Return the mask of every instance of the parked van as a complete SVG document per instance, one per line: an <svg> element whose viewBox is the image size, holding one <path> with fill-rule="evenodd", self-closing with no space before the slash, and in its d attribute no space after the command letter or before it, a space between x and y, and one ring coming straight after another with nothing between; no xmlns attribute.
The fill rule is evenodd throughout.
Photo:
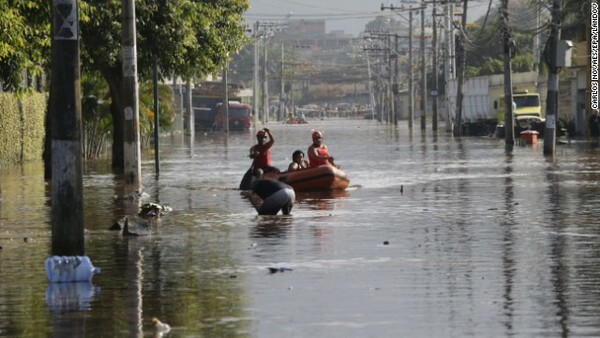
<svg viewBox="0 0 600 338"><path fill-rule="evenodd" d="M241 103L236 101L229 101L228 113L229 119L229 130L249 130L251 122L251 109L250 105ZM217 114L214 121L214 129L219 130L224 129L225 111L224 107L222 103L217 103Z"/></svg>

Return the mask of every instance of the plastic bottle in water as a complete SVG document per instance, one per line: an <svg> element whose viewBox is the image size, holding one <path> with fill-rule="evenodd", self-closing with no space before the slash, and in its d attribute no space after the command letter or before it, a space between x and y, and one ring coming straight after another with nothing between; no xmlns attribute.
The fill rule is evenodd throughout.
<svg viewBox="0 0 600 338"><path fill-rule="evenodd" d="M52 283L73 282L91 282L93 275L100 273L100 268L94 267L87 256L52 256L47 258L45 263L47 279Z"/></svg>

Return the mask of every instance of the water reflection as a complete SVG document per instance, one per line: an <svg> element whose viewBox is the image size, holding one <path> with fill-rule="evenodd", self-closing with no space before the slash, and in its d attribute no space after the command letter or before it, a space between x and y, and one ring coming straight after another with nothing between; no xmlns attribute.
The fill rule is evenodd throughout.
<svg viewBox="0 0 600 338"><path fill-rule="evenodd" d="M99 288L95 288L91 283L50 283L46 292L46 302L51 315L53 337L82 337L86 335L86 325L89 314L86 312L90 310L90 304L98 292Z"/></svg>
<svg viewBox="0 0 600 338"><path fill-rule="evenodd" d="M293 215L277 215L275 216L257 216L257 221L256 225L252 227L251 234L252 238L284 238L288 235L291 228L293 224Z"/></svg>
<svg viewBox="0 0 600 338"><path fill-rule="evenodd" d="M567 287L569 276L569 269L565 262L565 256L564 249L567 244L567 237L559 235L563 230L562 217L558 216L562 213L561 202L561 196L559 186L559 180L556 174L557 166L554 159L549 159L546 171L546 179L548 183L548 189L547 193L549 209L551 213L549 229L557 235L549 237L550 263L547 267L550 271L551 280L556 300L554 303L557 308L555 312L559 325L562 338L569 336L569 318L570 314L569 307L569 300Z"/></svg>
<svg viewBox="0 0 600 338"><path fill-rule="evenodd" d="M258 216L236 187L250 163L246 153L254 141L251 134L233 134L210 133L197 135L193 143L173 136L161 144L161 177L157 180L152 176L154 164L150 159L143 162L144 186L148 199L174 207L150 236L131 238L106 230L121 215L137 213L139 202L113 198L125 194L122 180L110 173L110 165L88 165L84 182L86 237L86 253L103 272L93 280L103 291L49 289L42 263L49 253L49 205L41 170L4 170L0 177L0 323L0 336L36 336L137 337L153 335L151 317L157 317L174 327L168 337L280 337L286 335L336 337L549 336L600 336L600 286L600 240L597 212L600 171L597 148L575 144L561 146L552 160L543 156L541 147L517 147L507 152L503 140L488 138L455 138L442 132L425 137L401 124L397 130L369 121L334 121L312 121L309 126L272 125L277 142L272 151L274 165L285 166L293 150L307 148L311 129L327 130L328 145L352 180L352 187L344 192L299 194L291 216ZM283 261L295 270L270 275L265 267ZM39 301L46 295L49 300L40 307Z"/></svg>
<svg viewBox="0 0 600 338"><path fill-rule="evenodd" d="M504 172L505 176L504 183L504 212L502 212L503 217L500 223L503 234L502 260L504 279L504 291L503 295L504 301L503 309L504 309L506 332L506 336L513 336L514 322L514 314L515 310L514 305L513 287L515 279L516 269L516 262L514 256L514 228L517 224L515 217L514 182L512 177L513 171L513 163L514 155L511 150L505 150L505 161Z"/></svg>
<svg viewBox="0 0 600 338"><path fill-rule="evenodd" d="M49 283L46 292L46 303L49 311L54 312L59 314L67 312L87 311L91 309L91 303L100 291L100 287L96 287L92 283L86 282L79 282L75 283Z"/></svg>
<svg viewBox="0 0 600 338"><path fill-rule="evenodd" d="M342 200L346 198L350 195L349 191L345 190L332 190L330 191L302 192L298 192L296 195L296 200L302 207L307 206L311 209L316 210L331 210L335 209L337 204Z"/></svg>

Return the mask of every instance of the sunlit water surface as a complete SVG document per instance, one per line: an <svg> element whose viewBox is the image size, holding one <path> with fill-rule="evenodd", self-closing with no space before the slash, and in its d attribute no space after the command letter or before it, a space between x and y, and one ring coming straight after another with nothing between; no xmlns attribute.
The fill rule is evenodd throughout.
<svg viewBox="0 0 600 338"><path fill-rule="evenodd" d="M291 216L260 217L236 187L250 163L247 155L255 133L198 133L193 143L180 136L164 137L160 149L160 175L156 178L152 153L145 156L142 169L146 200L174 208L148 237L126 237L108 229L116 220L131 211L131 204L119 198L124 194L120 179L111 173L106 160L87 164L84 179L86 253L102 271L90 284L48 284L43 263L50 254L50 186L44 182L41 163L2 170L0 186L0 337L152 337L151 319L156 316L173 327L168 337L567 337L600 336L600 229L596 214L600 200L600 150L587 142L558 146L555 161L542 156L543 145L515 147L512 153L506 153L503 140L492 138L453 138L441 130L437 136L416 129L411 136L405 123L396 129L368 120L312 120L306 125L269 124L276 140L272 153L274 165L285 169L295 149L307 150L312 128L323 130L326 144L352 182L348 191L331 194L299 194ZM267 267L287 267L293 270L271 274Z"/></svg>

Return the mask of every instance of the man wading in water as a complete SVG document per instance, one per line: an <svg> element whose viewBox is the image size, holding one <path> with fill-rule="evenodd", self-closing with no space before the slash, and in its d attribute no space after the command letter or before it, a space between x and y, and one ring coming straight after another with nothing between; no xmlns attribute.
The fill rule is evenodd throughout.
<svg viewBox="0 0 600 338"><path fill-rule="evenodd" d="M275 180L262 178L264 172L260 169L254 170L254 176L258 179L251 185L251 192L248 196L259 215L275 215L281 210L284 215L289 215L292 209L295 198L295 192L292 187L282 182Z"/></svg>

